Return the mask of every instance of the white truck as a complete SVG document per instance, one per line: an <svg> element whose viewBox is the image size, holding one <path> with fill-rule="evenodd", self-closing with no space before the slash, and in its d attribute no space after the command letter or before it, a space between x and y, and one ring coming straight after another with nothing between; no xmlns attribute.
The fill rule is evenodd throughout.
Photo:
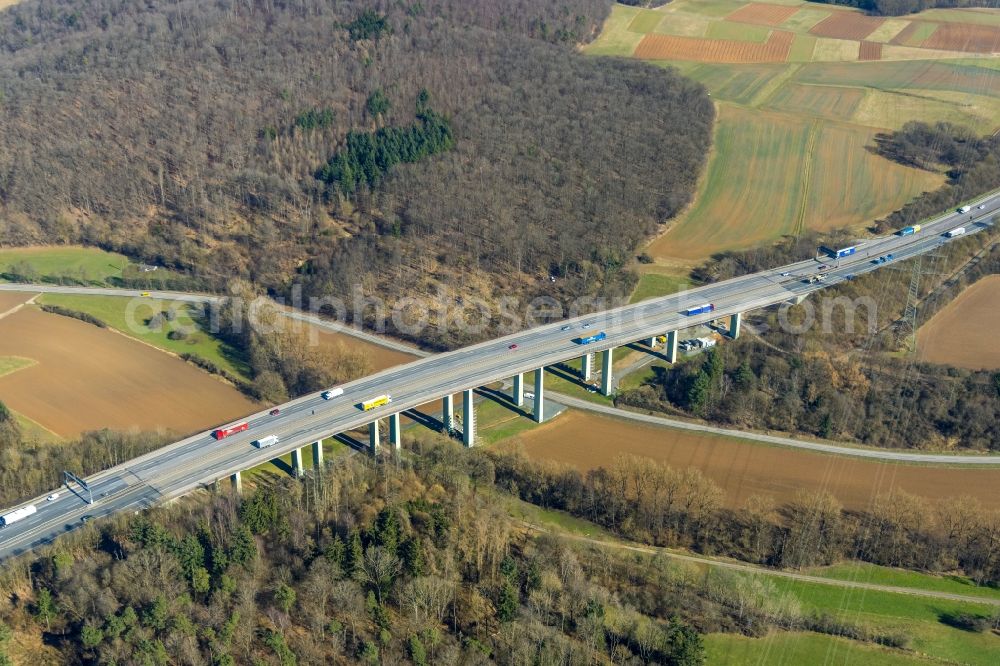
<svg viewBox="0 0 1000 666"><path fill-rule="evenodd" d="M275 445L280 441L278 437L274 435L270 435L259 439L253 442L253 445L260 449L266 448Z"/></svg>
<svg viewBox="0 0 1000 666"><path fill-rule="evenodd" d="M344 389L340 387L330 389L322 392L321 397L325 400L331 400L332 398L340 396L344 394Z"/></svg>
<svg viewBox="0 0 1000 666"><path fill-rule="evenodd" d="M13 523L21 520L35 514L37 511L35 505L27 505L3 515L0 518L0 527L6 527Z"/></svg>
<svg viewBox="0 0 1000 666"><path fill-rule="evenodd" d="M966 205L959 208L958 207L958 212L962 214L968 213L971 209L971 207Z"/></svg>
<svg viewBox="0 0 1000 666"><path fill-rule="evenodd" d="M964 234L966 230L965 227L958 227L945 233L946 237L951 238Z"/></svg>

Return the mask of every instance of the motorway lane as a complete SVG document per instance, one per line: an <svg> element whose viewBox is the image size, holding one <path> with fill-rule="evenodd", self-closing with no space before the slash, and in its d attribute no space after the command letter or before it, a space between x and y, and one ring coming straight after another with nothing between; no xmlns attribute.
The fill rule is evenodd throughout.
<svg viewBox="0 0 1000 666"><path fill-rule="evenodd" d="M36 502L40 513L0 531L0 559L62 532L67 526L66 518L84 514L103 515L168 499L232 473L259 464L326 436L363 427L374 419L419 406L446 394L489 384L526 371L708 321L730 314L780 303L842 281L847 275L871 271L884 266L871 263L874 257L890 252L900 259L939 247L948 241L941 234L963 222L971 234L984 227L970 225L971 215L948 214L925 225L919 234L904 237L892 236L861 243L857 254L840 260L809 260L747 276L743 276L682 293L532 329L386 370L344 385L345 394L329 402L311 394L281 406L280 416L271 418L266 410L248 418L252 429L217 442L207 432L196 435L91 477L97 505L81 508L80 499L66 492L54 503ZM393 404L365 413L359 410L358 403L384 393L393 395ZM250 442L271 433L280 436L281 444L266 450L255 449ZM607 340L583 347L572 339L601 331L607 334ZM714 312L689 317L682 314L684 309L711 302L717 306ZM976 219L1000 210L1000 195L992 196L984 211L974 211ZM834 267L822 271L829 276L825 283L807 283L823 261ZM512 352L507 346L516 342L519 348ZM122 291L106 290L121 296Z"/></svg>

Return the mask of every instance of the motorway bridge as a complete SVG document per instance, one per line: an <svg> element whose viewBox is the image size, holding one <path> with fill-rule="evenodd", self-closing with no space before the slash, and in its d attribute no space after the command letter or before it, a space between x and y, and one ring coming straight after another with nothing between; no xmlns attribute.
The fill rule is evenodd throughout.
<svg viewBox="0 0 1000 666"><path fill-rule="evenodd" d="M455 425L454 395L459 394L464 407L462 437L467 447L475 444L474 389L513 378L512 404L524 405L524 374L533 373L532 417L541 422L545 417L544 367L582 357L584 378L589 380L595 354L601 356L601 391L608 395L613 389L612 353L615 348L632 343L654 344L657 336L667 335L665 355L670 362L677 359L677 331L725 316L730 317L729 335L738 336L742 313L803 298L816 291L885 265L874 260L889 253L898 261L935 250L951 240L945 233L963 225L967 234L980 232L1000 209L1000 193L973 203L970 213L950 213L926 223L917 235L896 235L859 242L856 253L836 260L809 260L720 282L677 294L543 326L446 353L434 355L345 384L343 395L327 401L316 393L280 405L278 416L266 410L248 417L249 430L216 441L208 430L86 478L94 503L83 501L87 493L63 492L52 502L39 497L31 501L39 509L34 515L0 530L0 559L30 551L90 519L149 507L229 477L239 490L242 471L291 452L296 473L303 471L302 459L311 446L314 463L322 464L322 439L367 427L370 451L381 447L379 420L389 420L389 446L400 447L400 414L434 400L442 400L443 424L450 429ZM359 404L383 394L392 396L391 403L366 412ZM266 449L255 448L251 442L267 435L278 435L281 443ZM710 302L716 306L713 311L688 317L684 311ZM603 340L580 346L577 339L599 332L607 334ZM810 281L818 272L828 276L821 282Z"/></svg>

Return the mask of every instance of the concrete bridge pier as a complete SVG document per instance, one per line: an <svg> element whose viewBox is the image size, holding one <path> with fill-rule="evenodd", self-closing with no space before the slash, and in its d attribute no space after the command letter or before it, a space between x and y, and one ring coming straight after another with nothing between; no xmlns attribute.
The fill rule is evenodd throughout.
<svg viewBox="0 0 1000 666"><path fill-rule="evenodd" d="M645 340L647 346L651 349L655 349L657 342L656 336L653 336Z"/></svg>
<svg viewBox="0 0 1000 666"><path fill-rule="evenodd" d="M593 355L589 353L582 357L581 362L581 376L583 381L587 382L591 381L593 370Z"/></svg>
<svg viewBox="0 0 1000 666"><path fill-rule="evenodd" d="M379 421L375 420L369 424L369 453L373 456L377 455L380 447L380 438Z"/></svg>
<svg viewBox="0 0 1000 666"><path fill-rule="evenodd" d="M237 495L242 495L242 485L241 472L238 471L231 475L231 483L233 489Z"/></svg>
<svg viewBox="0 0 1000 666"><path fill-rule="evenodd" d="M544 420L544 373L545 369L544 366L534 370L534 405L533 414L535 422L542 423Z"/></svg>
<svg viewBox="0 0 1000 666"><path fill-rule="evenodd" d="M299 478L304 475L303 457L302 453L304 447L294 449L291 453L293 477Z"/></svg>
<svg viewBox="0 0 1000 666"><path fill-rule="evenodd" d="M739 336L741 325L742 313L738 312L730 315L729 328L729 336L733 339L737 339Z"/></svg>
<svg viewBox="0 0 1000 666"><path fill-rule="evenodd" d="M466 447L470 447L474 446L475 440L475 424L474 389L468 389L463 392L463 442Z"/></svg>
<svg viewBox="0 0 1000 666"><path fill-rule="evenodd" d="M389 418L389 431L390 443L396 453L400 452L401 447L402 434L401 427L401 418L399 412L392 414Z"/></svg>
<svg viewBox="0 0 1000 666"><path fill-rule="evenodd" d="M613 354L614 348L603 351L602 362L601 393L606 396L610 396L613 389L613 375L612 377Z"/></svg>
<svg viewBox="0 0 1000 666"><path fill-rule="evenodd" d="M519 373L513 377L513 389L512 400L515 406L520 407L524 405L524 373Z"/></svg>
<svg viewBox="0 0 1000 666"><path fill-rule="evenodd" d="M316 440L312 445L313 466L315 470L321 470L324 464L323 449L323 444L322 440Z"/></svg>
<svg viewBox="0 0 1000 666"><path fill-rule="evenodd" d="M667 341L665 346L666 360L672 364L676 363L678 358L678 331L671 331L667 333Z"/></svg>
<svg viewBox="0 0 1000 666"><path fill-rule="evenodd" d="M444 431L449 434L454 428L455 424L454 409L454 400L453 395L450 394L443 397L442 402L442 420Z"/></svg>

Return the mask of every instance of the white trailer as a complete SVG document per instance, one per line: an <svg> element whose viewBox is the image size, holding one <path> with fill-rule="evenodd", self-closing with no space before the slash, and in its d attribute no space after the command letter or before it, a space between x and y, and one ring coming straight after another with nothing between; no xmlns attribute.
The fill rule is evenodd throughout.
<svg viewBox="0 0 1000 666"><path fill-rule="evenodd" d="M274 435L270 435L262 438L253 442L253 445L260 449L266 448L275 445L280 441L278 437Z"/></svg>
<svg viewBox="0 0 1000 666"><path fill-rule="evenodd" d="M21 520L35 514L37 511L35 505L27 505L3 515L0 518L0 527L5 527L13 523Z"/></svg>
<svg viewBox="0 0 1000 666"><path fill-rule="evenodd" d="M966 230L965 227L959 227L948 231L945 235L950 238L952 238L964 234Z"/></svg>

